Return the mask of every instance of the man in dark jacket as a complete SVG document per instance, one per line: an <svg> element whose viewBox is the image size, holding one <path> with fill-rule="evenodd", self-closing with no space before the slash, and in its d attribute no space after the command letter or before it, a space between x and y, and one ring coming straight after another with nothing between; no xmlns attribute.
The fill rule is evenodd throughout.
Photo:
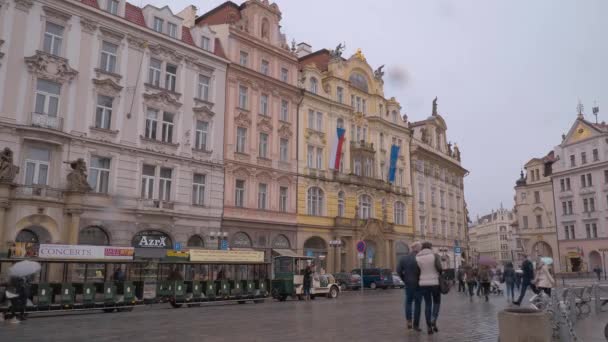
<svg viewBox="0 0 608 342"><path fill-rule="evenodd" d="M418 287L418 283L420 274L420 270L417 263L416 256L421 249L421 245L419 242L415 242L410 246L411 252L399 260L398 266L396 271L403 281L405 285L405 313L408 329L412 329L413 325L412 321L413 315L412 307L413 307L416 291Z"/></svg>
<svg viewBox="0 0 608 342"><path fill-rule="evenodd" d="M463 266L462 266L458 269L457 273L458 287L458 292L466 292L465 288L465 284L464 280L465 274Z"/></svg>
<svg viewBox="0 0 608 342"><path fill-rule="evenodd" d="M523 271L521 288L520 295L517 301L513 302L513 304L520 306L525 295L525 293L528 287L531 286L534 279L534 267L531 261L529 260L527 255L524 255L524 260L522 264L522 271Z"/></svg>

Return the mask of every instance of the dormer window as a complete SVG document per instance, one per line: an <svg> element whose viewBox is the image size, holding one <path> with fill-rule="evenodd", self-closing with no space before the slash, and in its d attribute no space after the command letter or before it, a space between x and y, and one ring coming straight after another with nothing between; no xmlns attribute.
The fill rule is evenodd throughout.
<svg viewBox="0 0 608 342"><path fill-rule="evenodd" d="M154 24L153 29L157 32L158 32L162 33L163 31L164 20L160 18L156 17L154 17Z"/></svg>
<svg viewBox="0 0 608 342"><path fill-rule="evenodd" d="M318 83L317 79L313 77L310 81L310 92L314 93L315 94L317 93Z"/></svg>
<svg viewBox="0 0 608 342"><path fill-rule="evenodd" d="M264 39L268 39L269 37L269 23L267 19L265 17L262 22L261 31L261 37Z"/></svg>
<svg viewBox="0 0 608 342"><path fill-rule="evenodd" d="M177 25L173 23L168 23L167 28L167 33L170 37L177 38Z"/></svg>
<svg viewBox="0 0 608 342"><path fill-rule="evenodd" d="M107 0L106 7L106 11L112 14L117 15L118 13L118 9L119 1L117 0Z"/></svg>
<svg viewBox="0 0 608 342"><path fill-rule="evenodd" d="M208 37L202 36L201 43L201 47L203 50L210 51L211 49L211 45L210 40Z"/></svg>

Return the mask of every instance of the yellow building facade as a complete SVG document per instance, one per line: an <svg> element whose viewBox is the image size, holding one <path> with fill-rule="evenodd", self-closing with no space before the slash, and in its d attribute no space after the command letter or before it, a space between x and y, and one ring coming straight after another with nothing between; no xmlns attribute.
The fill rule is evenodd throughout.
<svg viewBox="0 0 608 342"><path fill-rule="evenodd" d="M384 98L382 68L373 70L360 51L347 59L342 57L340 47L332 51L324 49L313 53L306 44L299 44L298 51L300 66L300 86L303 90L303 97L299 107L298 140L297 247L299 253L315 257L317 265L331 272L349 271L360 266L371 267L394 268L399 256L407 253L409 244L413 239L413 202L411 194L409 152L411 131L400 113L400 104L393 98ZM395 165L394 178L389 182L392 145L399 147ZM367 248L362 258L357 254L356 245L358 241L365 241ZM341 129L344 135L340 154L336 152ZM341 155L338 162L332 156Z"/></svg>

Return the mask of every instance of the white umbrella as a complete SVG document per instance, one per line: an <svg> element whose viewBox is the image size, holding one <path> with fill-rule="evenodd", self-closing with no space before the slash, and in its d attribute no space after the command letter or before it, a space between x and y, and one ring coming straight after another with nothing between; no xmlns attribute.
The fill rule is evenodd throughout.
<svg viewBox="0 0 608 342"><path fill-rule="evenodd" d="M9 272L8 271L10 277L24 277L29 276L36 273L40 271L41 267L40 263L33 261L25 260L17 263L10 267Z"/></svg>

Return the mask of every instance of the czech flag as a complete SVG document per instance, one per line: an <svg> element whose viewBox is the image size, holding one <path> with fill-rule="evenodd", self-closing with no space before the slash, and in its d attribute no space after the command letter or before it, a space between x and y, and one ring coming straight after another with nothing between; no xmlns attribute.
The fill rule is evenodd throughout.
<svg viewBox="0 0 608 342"><path fill-rule="evenodd" d="M336 170L339 170L343 145L345 138L345 128L337 128L337 139L333 142L331 151L330 160L330 167Z"/></svg>

